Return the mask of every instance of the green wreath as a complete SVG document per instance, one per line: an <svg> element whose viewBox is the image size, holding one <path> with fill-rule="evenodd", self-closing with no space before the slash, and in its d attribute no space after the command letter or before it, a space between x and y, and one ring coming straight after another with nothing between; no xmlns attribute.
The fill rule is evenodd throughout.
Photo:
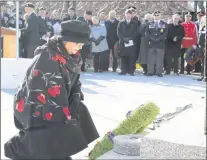
<svg viewBox="0 0 207 160"><path fill-rule="evenodd" d="M134 134L142 132L148 125L152 123L152 122L160 112L160 110L154 103L150 102L146 104L139 107L133 111L129 111L127 114L127 118L120 123L117 128L112 131L113 132L108 132L100 142L97 142L97 143L89 154L89 159L93 160L99 157L109 151L112 150L113 146L113 137L119 135Z"/></svg>

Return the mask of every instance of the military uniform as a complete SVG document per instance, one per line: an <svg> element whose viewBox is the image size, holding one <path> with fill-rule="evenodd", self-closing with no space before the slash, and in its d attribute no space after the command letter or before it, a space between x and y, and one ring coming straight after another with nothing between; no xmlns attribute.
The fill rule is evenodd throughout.
<svg viewBox="0 0 207 160"><path fill-rule="evenodd" d="M148 41L149 45L148 56L147 61L147 65L148 75L150 75L150 76L154 74L154 65L156 65L156 74L161 77L162 77L163 67L163 62L165 51L165 43L168 31L167 26L167 22L166 24L165 22L161 20L157 22L153 21L148 23L146 27L146 37Z"/></svg>
<svg viewBox="0 0 207 160"><path fill-rule="evenodd" d="M192 45L197 45L197 27L195 23L190 21L191 22L184 22L180 24L184 27L185 33L185 35L182 41L181 57L181 72L179 73L183 74L184 72L184 54L188 48L192 47ZM190 74L190 70L188 66L187 65L186 69L188 73L189 74Z"/></svg>

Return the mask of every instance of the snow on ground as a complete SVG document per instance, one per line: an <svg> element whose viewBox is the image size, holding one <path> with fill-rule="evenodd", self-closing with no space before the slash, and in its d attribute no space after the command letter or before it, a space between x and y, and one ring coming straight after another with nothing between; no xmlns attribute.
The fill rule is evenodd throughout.
<svg viewBox="0 0 207 160"><path fill-rule="evenodd" d="M128 75L124 76L121 76L111 72L99 73L88 72L81 75L82 89L84 93L85 97L84 103L87 105L92 115L93 119L100 134L100 136L104 136L106 132L116 127L119 122L125 118L125 114L129 111L148 101L152 101L158 105L161 109L161 113L166 113L175 111L177 107L183 107L188 104L193 103L193 110L200 110L194 113L196 123L192 126L189 124L187 125L188 129L187 131L190 132L189 127L194 127L192 130L199 130L193 133L194 136L201 136L203 129L206 89L206 83L193 80L193 76L175 76L171 75L160 78L156 76L150 77L139 75L132 77ZM4 143L17 132L13 123L13 113L12 109L13 97L15 90L1 90L1 127L2 125L1 133L1 147L2 159L6 157L3 156ZM72 158L81 158L87 155L90 150L96 142L94 142L88 146L90 147ZM203 146L203 139L197 137L197 140L187 141L190 143ZM163 139L159 135L154 133L153 138ZM182 139L174 138L177 144ZM187 123L185 119L180 118L178 122L181 121ZM180 127L176 128L176 124L172 125L175 129L181 129ZM180 134L183 140L184 135ZM181 143L186 143L186 141L182 141ZM189 134L189 138L193 134ZM188 135L185 136L187 139Z"/></svg>

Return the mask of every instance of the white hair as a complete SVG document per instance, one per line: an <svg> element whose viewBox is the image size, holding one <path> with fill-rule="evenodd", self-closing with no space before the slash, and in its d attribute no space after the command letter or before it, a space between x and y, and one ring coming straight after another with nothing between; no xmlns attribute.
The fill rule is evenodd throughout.
<svg viewBox="0 0 207 160"><path fill-rule="evenodd" d="M174 14L172 17L173 19L176 18L180 18L180 15L178 14Z"/></svg>
<svg viewBox="0 0 207 160"><path fill-rule="evenodd" d="M145 15L144 18L146 20L152 20L153 18L152 14L149 14L149 13Z"/></svg>
<svg viewBox="0 0 207 160"><path fill-rule="evenodd" d="M109 15L111 15L115 17L116 17L116 12L117 11L113 10L109 12Z"/></svg>

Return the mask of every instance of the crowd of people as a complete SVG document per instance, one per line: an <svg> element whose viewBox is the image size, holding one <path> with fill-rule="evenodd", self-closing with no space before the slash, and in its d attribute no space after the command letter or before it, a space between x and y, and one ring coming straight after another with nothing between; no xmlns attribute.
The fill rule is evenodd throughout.
<svg viewBox="0 0 207 160"><path fill-rule="evenodd" d="M129 7L125 12L125 19L117 19L116 11L113 10L109 12L108 16L103 11L94 17L91 11L85 11L83 16L77 17L74 8L68 8L68 15L62 19L58 19L59 15L58 10L54 10L50 15L44 8L39 8L37 13L35 13L35 5L28 3L30 4L25 5L25 13L19 21L21 34L20 43L21 41L20 52L22 58L33 58L35 49L46 42L49 37L61 35L61 22L69 20L78 20L87 23L91 30L90 43L84 45L80 51L83 61L81 70L86 72L87 58L93 57L93 67L95 72L103 72L109 70L111 55L112 59L112 71L116 73L119 66L119 60L122 62L120 66L121 70L120 75L124 75L129 74L133 76L136 69L136 64L139 63L143 69L143 75L150 76L156 75L160 77L170 74L173 69L175 75L184 74L191 74L192 71L201 72L202 76L202 80L205 76L203 75L204 65L204 55L206 28L206 19L205 12L201 11L197 13L197 21L193 22L191 13L185 13L183 18L179 12L174 13L167 21L163 20L161 13L159 10L151 14L147 14L141 19L137 14L136 7ZM10 18L8 14L2 12L2 25L5 27L15 27L15 21L14 17Z"/></svg>

